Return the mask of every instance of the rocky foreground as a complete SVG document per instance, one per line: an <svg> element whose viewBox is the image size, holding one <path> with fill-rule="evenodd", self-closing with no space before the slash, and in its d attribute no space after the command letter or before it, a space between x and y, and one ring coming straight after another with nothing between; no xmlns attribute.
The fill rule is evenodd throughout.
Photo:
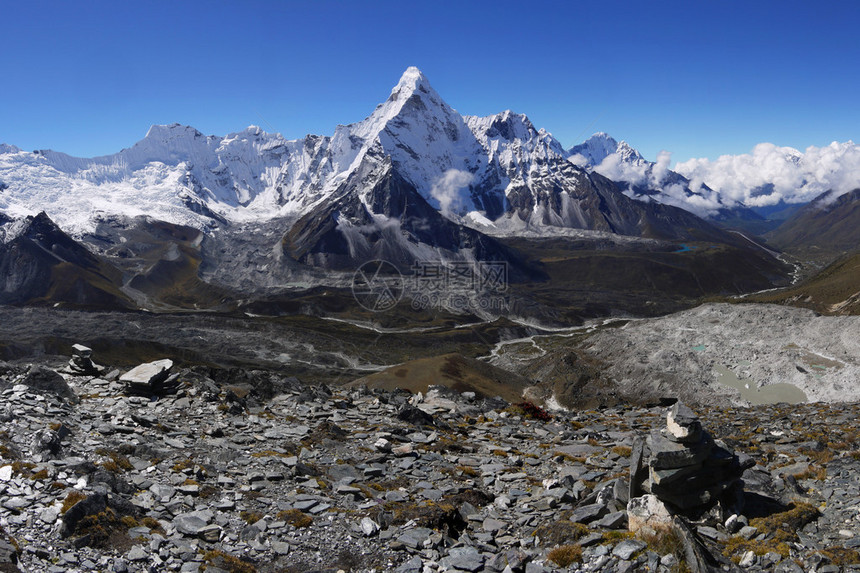
<svg viewBox="0 0 860 573"><path fill-rule="evenodd" d="M813 404L699 411L701 422L715 441L709 452L726 451L742 474L743 490L733 513L727 517L725 505L688 508L682 519L685 534L633 535L627 528L631 457L638 473L642 439L667 426L666 406L546 413L539 409L436 388L424 397L401 392L328 389L268 372L191 368L173 373L158 369L152 392L118 371L83 374L90 366L72 362L61 377L55 368L0 365L0 457L0 571L296 571L501 571L536 573L543 571L819 571L860 570L860 437L857 404Z"/></svg>

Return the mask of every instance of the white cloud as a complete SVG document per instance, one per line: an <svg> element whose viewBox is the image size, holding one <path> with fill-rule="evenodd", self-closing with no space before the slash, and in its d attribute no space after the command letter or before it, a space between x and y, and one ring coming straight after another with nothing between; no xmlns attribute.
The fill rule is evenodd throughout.
<svg viewBox="0 0 860 573"><path fill-rule="evenodd" d="M576 153L570 156L568 160L578 167L584 168L588 167L589 163L588 158L581 154Z"/></svg>
<svg viewBox="0 0 860 573"><path fill-rule="evenodd" d="M619 154L614 153L606 156L600 165L594 167L594 171L614 181L621 181L636 185L640 185L646 182L648 177L649 165L644 162L635 163L624 161Z"/></svg>
<svg viewBox="0 0 860 573"><path fill-rule="evenodd" d="M644 186L660 190L668 172L671 161L671 153L667 151L661 151L658 155L656 163L652 164L645 161L635 161L625 160L625 157L618 153L613 153L606 156L600 164L594 167L595 171L606 177L615 181L622 181L634 185ZM569 159L578 158L583 156L573 156Z"/></svg>
<svg viewBox="0 0 860 573"><path fill-rule="evenodd" d="M691 179L696 189L703 183L720 192L726 202L741 201L751 206L764 206L778 203L781 198L790 203L807 202L824 192L832 189L836 191L836 196L860 187L860 146L849 141L844 143L834 142L824 147L809 147L804 152L788 147L779 147L770 143L758 144L749 154L720 156L717 160L693 159L676 165L674 170Z"/></svg>
<svg viewBox="0 0 860 573"><path fill-rule="evenodd" d="M448 215L454 210L464 206L466 202L462 196L462 191L468 188L474 177L474 175L466 171L454 169L449 169L438 179L434 183L430 191L430 195L439 202L440 210L442 213Z"/></svg>
<svg viewBox="0 0 860 573"><path fill-rule="evenodd" d="M652 184L658 188L663 182L668 172L671 161L671 153L662 149L658 154L656 163L653 168L651 176Z"/></svg>

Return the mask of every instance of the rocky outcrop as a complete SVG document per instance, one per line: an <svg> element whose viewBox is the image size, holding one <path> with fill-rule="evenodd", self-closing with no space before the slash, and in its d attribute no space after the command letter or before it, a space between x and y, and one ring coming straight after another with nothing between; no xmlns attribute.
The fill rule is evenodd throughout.
<svg viewBox="0 0 860 573"><path fill-rule="evenodd" d="M640 536L676 537L684 544L687 561L692 571L704 571L719 570L716 566L718 562L691 528L683 516L699 519L717 505L715 513L723 520L730 515L737 519L743 510L744 498L741 477L745 470L756 464L751 458L745 457L742 461L722 443L713 439L703 428L698 416L682 402L676 402L666 413L666 428L653 428L646 442L639 442L631 458L631 493L645 491L645 495L632 496L627 505L628 525L631 532ZM646 467L642 468L644 448L650 451Z"/></svg>
<svg viewBox="0 0 860 573"><path fill-rule="evenodd" d="M77 397L64 378L55 371L40 365L33 365L20 382L20 383L40 393L51 393L67 401L76 401Z"/></svg>
<svg viewBox="0 0 860 573"><path fill-rule="evenodd" d="M86 307L134 308L133 304L119 289L121 276L118 270L63 232L45 213L41 212L20 222L21 228L13 239L0 244L0 304L66 303Z"/></svg>

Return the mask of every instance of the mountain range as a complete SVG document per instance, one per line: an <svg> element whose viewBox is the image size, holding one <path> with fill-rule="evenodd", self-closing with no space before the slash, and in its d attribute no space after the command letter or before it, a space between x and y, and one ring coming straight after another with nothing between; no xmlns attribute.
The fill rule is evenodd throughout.
<svg viewBox="0 0 860 573"><path fill-rule="evenodd" d="M726 221L763 219L738 203L723 203L718 193L668 169L667 157L649 163L634 148L603 133L567 150L545 130L535 128L526 116L509 111L486 117L462 116L443 100L417 68L408 68L385 101L359 123L338 126L333 135L290 140L254 127L224 137L208 136L184 125L153 126L142 141L113 155L84 159L52 151L25 152L11 145L0 145L0 234L8 267L13 243L24 241L33 226L54 226L100 261L81 263L81 268L105 278L120 290L119 299L146 305L158 300L217 306L231 298L231 292L262 292L332 281L332 272L343 271L340 285L362 262L384 258L404 273L419 260L508 262L513 281L546 279L543 264L511 246L511 239L629 237L633 240L716 243L759 259L767 252L719 226ZM751 263L756 284L779 277L777 261ZM22 280L5 282L9 300L19 300Z"/></svg>
<svg viewBox="0 0 860 573"><path fill-rule="evenodd" d="M91 231L102 221L113 216L144 216L204 230L221 224L298 217L344 194L349 186L371 173L379 180L385 175L380 162L384 160L434 208L453 220L497 233L514 233L525 228L573 228L603 230L625 234L667 233L665 229L648 230L637 220L646 210L615 196L620 188L597 176L593 169L611 155L624 164L646 172L651 183L616 179L634 186L629 195L672 204L672 197L661 191L667 177L672 185L687 183L683 177L645 161L638 152L602 133L567 151L547 131L536 129L526 116L508 111L487 117L462 116L448 106L417 68L408 68L387 99L360 123L337 127L333 136L312 136L290 141L255 127L223 137L205 136L191 127L181 125L153 126L142 141L113 155L84 159L52 151L25 152L7 144L0 148L0 208L10 215L34 214L46 208L52 219L75 236ZM611 205L594 205L596 195ZM586 158L585 164L568 160ZM650 209L664 216L669 211Z"/></svg>

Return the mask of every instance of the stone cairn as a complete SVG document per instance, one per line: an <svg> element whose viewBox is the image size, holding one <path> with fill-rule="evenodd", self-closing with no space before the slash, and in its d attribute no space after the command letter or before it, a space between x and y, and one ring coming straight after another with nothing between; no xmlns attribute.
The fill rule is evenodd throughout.
<svg viewBox="0 0 860 573"><path fill-rule="evenodd" d="M73 375L88 376L99 376L107 369L92 362L92 349L79 344L72 345L72 356L68 364L67 371Z"/></svg>
<svg viewBox="0 0 860 573"><path fill-rule="evenodd" d="M679 401L668 410L666 428L652 431L646 442L638 441L631 458L631 499L650 493L665 504L671 513L694 516L701 515L719 503L722 513L741 513L743 501L743 487L741 476L746 469L753 466L755 462L747 456L739 457L722 442L714 439L702 427L697 415L688 407ZM644 452L646 445L650 453L646 466Z"/></svg>
<svg viewBox="0 0 860 573"><path fill-rule="evenodd" d="M652 431L648 439L637 441L630 459L630 504L628 510L631 529L652 519L668 524L671 515L699 516L719 504L722 517L741 512L743 504L743 483L740 477L746 469L756 464L749 456L738 456L722 442L714 439L703 428L698 416L683 403L677 401L670 409L666 417L666 428ZM650 451L646 464L645 447Z"/></svg>
<svg viewBox="0 0 860 573"><path fill-rule="evenodd" d="M689 569L696 573L720 570L717 561L694 532L685 518L698 518L714 508L718 508L720 522L730 515L737 519L743 508L743 484L741 477L744 471L756 463L750 458L739 459L724 443L712 438L703 428L696 414L681 402L677 402L668 410L666 428L652 431L647 440L637 440L631 453L629 502L627 506L628 530L639 535L662 535L672 531L681 538ZM646 464L645 448L650 452Z"/></svg>

